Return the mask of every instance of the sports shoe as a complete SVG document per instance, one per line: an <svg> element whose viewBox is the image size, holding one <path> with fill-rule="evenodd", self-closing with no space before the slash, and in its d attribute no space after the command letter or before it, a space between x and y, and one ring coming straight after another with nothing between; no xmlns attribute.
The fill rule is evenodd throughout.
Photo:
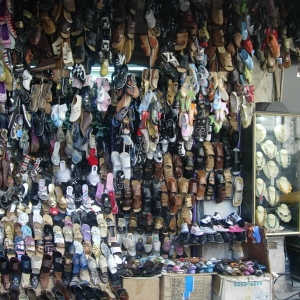
<svg viewBox="0 0 300 300"><path fill-rule="evenodd" d="M180 233L188 233L189 231L187 224L188 223L184 223L181 225L181 229Z"/></svg>
<svg viewBox="0 0 300 300"><path fill-rule="evenodd" d="M201 244L206 244L207 242L207 235L205 234L201 235L198 237L198 243Z"/></svg>
<svg viewBox="0 0 300 300"><path fill-rule="evenodd" d="M224 241L221 234L218 232L214 234L214 238L217 244L218 243L224 243Z"/></svg>
<svg viewBox="0 0 300 300"><path fill-rule="evenodd" d="M220 213L216 212L215 212L213 216L211 217L217 220L222 220L223 219Z"/></svg>
<svg viewBox="0 0 300 300"><path fill-rule="evenodd" d="M32 116L32 114L28 112L25 105L23 104L22 103L21 109L22 115L23 113L24 121L26 125L29 129L31 128Z"/></svg>
<svg viewBox="0 0 300 300"><path fill-rule="evenodd" d="M221 225L213 225L213 230L217 231L218 232L227 232L230 230L226 228L225 228Z"/></svg>
<svg viewBox="0 0 300 300"><path fill-rule="evenodd" d="M193 224L195 225L192 225L190 233L196 236L199 236L204 234L204 232L200 230L199 226L197 224Z"/></svg>
<svg viewBox="0 0 300 300"><path fill-rule="evenodd" d="M228 217L234 224L236 223L240 223L238 222L242 221L242 218L237 214L233 212L234 213L231 213Z"/></svg>
<svg viewBox="0 0 300 300"><path fill-rule="evenodd" d="M213 234L207 234L207 242L210 243L215 243L216 242L215 237L215 235Z"/></svg>
<svg viewBox="0 0 300 300"><path fill-rule="evenodd" d="M206 225L210 223L211 223L211 216L209 215L204 215L204 217L200 220L201 224L205 224Z"/></svg>

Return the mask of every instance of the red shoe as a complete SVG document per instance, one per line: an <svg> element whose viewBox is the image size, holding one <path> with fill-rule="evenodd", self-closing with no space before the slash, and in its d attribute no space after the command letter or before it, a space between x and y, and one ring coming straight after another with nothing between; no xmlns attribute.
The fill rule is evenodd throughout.
<svg viewBox="0 0 300 300"><path fill-rule="evenodd" d="M248 35L247 39L242 41L242 45L247 52L248 52L251 56L253 51L253 46L251 41Z"/></svg>

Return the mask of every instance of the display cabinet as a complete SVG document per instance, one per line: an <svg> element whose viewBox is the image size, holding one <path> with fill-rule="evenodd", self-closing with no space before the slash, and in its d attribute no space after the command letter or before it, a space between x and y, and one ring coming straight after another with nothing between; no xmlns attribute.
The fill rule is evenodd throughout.
<svg viewBox="0 0 300 300"><path fill-rule="evenodd" d="M253 117L252 162L252 195L253 199L252 222L267 229L267 235L288 235L300 233L299 224L300 179L299 157L300 151L300 116L289 114L283 114L263 112L256 112Z"/></svg>

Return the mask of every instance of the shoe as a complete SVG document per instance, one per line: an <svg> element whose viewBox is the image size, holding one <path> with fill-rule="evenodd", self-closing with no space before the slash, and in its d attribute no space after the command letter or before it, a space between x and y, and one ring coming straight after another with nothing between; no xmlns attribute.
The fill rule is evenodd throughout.
<svg viewBox="0 0 300 300"><path fill-rule="evenodd" d="M211 223L211 216L209 215L205 215L200 221L200 223L206 225L210 223Z"/></svg>
<svg viewBox="0 0 300 300"><path fill-rule="evenodd" d="M77 121L80 117L81 113L82 101L82 97L79 95L75 95L71 104L71 112L70 116L69 121L73 123Z"/></svg>
<svg viewBox="0 0 300 300"><path fill-rule="evenodd" d="M218 243L224 243L224 241L221 234L218 232L214 234L214 238L217 244Z"/></svg>
<svg viewBox="0 0 300 300"><path fill-rule="evenodd" d="M24 88L28 91L30 91L30 84L32 79L32 75L27 71L29 70L24 70L22 77L23 81L22 82Z"/></svg>
<svg viewBox="0 0 300 300"><path fill-rule="evenodd" d="M238 223L243 220L242 219L240 216L233 212L234 213L232 213L228 216L233 222Z"/></svg>
<svg viewBox="0 0 300 300"><path fill-rule="evenodd" d="M198 243L201 244L206 244L207 242L207 236L204 232L204 234L199 236L198 239Z"/></svg>
<svg viewBox="0 0 300 300"><path fill-rule="evenodd" d="M215 243L216 242L215 238L215 234L209 234L205 235L207 236L207 242L210 243Z"/></svg>
<svg viewBox="0 0 300 300"><path fill-rule="evenodd" d="M24 118L24 122L27 128L30 129L32 125L31 123L32 121L32 115L31 113L27 111L26 107L23 103L21 106L21 113L22 113Z"/></svg>
<svg viewBox="0 0 300 300"><path fill-rule="evenodd" d="M223 219L220 213L217 212L216 211L212 217L214 219L219 220L219 221Z"/></svg>
<svg viewBox="0 0 300 300"><path fill-rule="evenodd" d="M38 136L38 137L43 135L44 131L45 118L45 114L44 110L38 110L34 115L33 119L34 131L35 135Z"/></svg>

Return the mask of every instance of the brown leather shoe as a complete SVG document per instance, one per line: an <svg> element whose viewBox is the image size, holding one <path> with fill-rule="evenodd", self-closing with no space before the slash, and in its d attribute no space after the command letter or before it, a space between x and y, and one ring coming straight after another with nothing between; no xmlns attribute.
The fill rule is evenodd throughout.
<svg viewBox="0 0 300 300"><path fill-rule="evenodd" d="M222 143L218 143L218 142L213 144L214 154L214 169L217 170L223 170L224 163L224 159L223 148Z"/></svg>
<svg viewBox="0 0 300 300"><path fill-rule="evenodd" d="M208 171L212 171L214 167L214 154L212 144L209 142L204 142L205 158L206 158L205 163L205 170Z"/></svg>
<svg viewBox="0 0 300 300"><path fill-rule="evenodd" d="M56 29L55 25L53 21L49 16L48 12L44 11L42 11L41 14L41 24L46 34L50 35L54 33L55 33Z"/></svg>
<svg viewBox="0 0 300 300"><path fill-rule="evenodd" d="M163 174L162 163L157 163L155 160L154 162L154 178L162 179L163 178Z"/></svg>
<svg viewBox="0 0 300 300"><path fill-rule="evenodd" d="M132 193L133 195L132 208L134 212L140 212L142 207L141 189L141 185L140 181L136 180L133 180L131 183Z"/></svg>
<svg viewBox="0 0 300 300"><path fill-rule="evenodd" d="M173 157L172 161L173 159L174 175L177 180L178 179L183 176L183 165L181 157L177 154L173 154Z"/></svg>
<svg viewBox="0 0 300 300"><path fill-rule="evenodd" d="M41 96L42 89L42 85L38 84L33 84L31 88L30 99L30 103L29 110L32 112L37 112L38 108L39 100Z"/></svg>
<svg viewBox="0 0 300 300"><path fill-rule="evenodd" d="M172 157L170 153L168 152L164 154L163 155L163 161L164 173L164 177L166 181L171 177L174 177L173 170Z"/></svg>
<svg viewBox="0 0 300 300"><path fill-rule="evenodd" d="M2 159L2 189L6 190L7 186L7 182L9 173L10 165L10 161L5 159Z"/></svg>
<svg viewBox="0 0 300 300"><path fill-rule="evenodd" d="M46 289L48 286L49 282L49 278L50 272L52 265L52 256L48 254L44 254L43 256L41 269L40 276L40 280L42 288Z"/></svg>
<svg viewBox="0 0 300 300"><path fill-rule="evenodd" d="M92 114L90 112L83 110L82 109L80 120L80 127L82 135L85 137L88 129L90 126L92 122Z"/></svg>
<svg viewBox="0 0 300 300"><path fill-rule="evenodd" d="M175 195L175 197L173 197L172 203L170 211L171 215L177 214L178 210L182 208L183 200L181 195L180 194L176 194L178 195Z"/></svg>
<svg viewBox="0 0 300 300"><path fill-rule="evenodd" d="M130 180L125 179L123 183L124 185L124 195L123 210L130 210L132 205L132 193L130 184Z"/></svg>
<svg viewBox="0 0 300 300"><path fill-rule="evenodd" d="M199 200L203 200L204 198L207 183L206 172L203 170L199 170L197 174L197 190L196 199Z"/></svg>

